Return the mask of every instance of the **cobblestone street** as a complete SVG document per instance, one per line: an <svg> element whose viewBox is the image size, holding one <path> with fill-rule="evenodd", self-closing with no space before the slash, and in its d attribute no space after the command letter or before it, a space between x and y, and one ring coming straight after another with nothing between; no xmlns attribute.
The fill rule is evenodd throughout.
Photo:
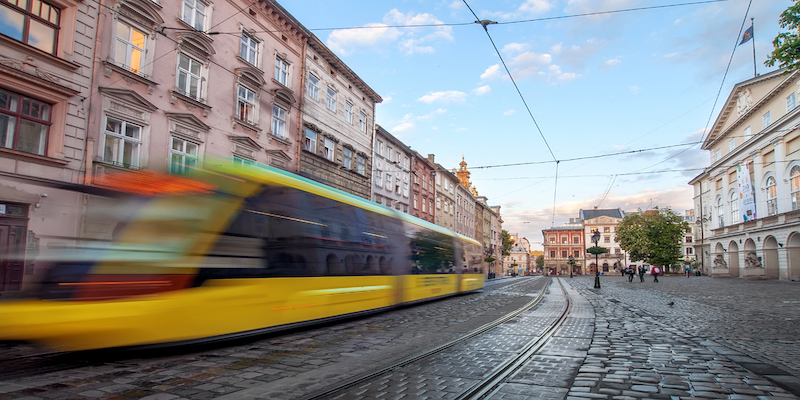
<svg viewBox="0 0 800 400"><path fill-rule="evenodd" d="M555 339L491 397L509 400L544 398L562 399L707 398L749 399L796 398L789 392L800 393L800 345L797 340L800 299L800 284L782 281L754 281L677 276L660 277L660 282L630 282L619 276L602 276L602 289L593 289L594 276L561 278L574 302L569 321L561 328ZM446 342L528 302L545 277L500 279L490 283L483 291L333 325L221 347L139 359L126 359L0 382L0 400L23 399L132 399L155 400L190 399L296 399L339 381ZM532 310L514 326L503 326L487 335L495 339L465 345L468 362L458 369L462 372L489 360L474 359L482 354L496 358L538 327L540 315L551 314L561 301L555 287L540 308ZM434 369L444 377L429 376L409 368L384 379L417 385L421 394L427 381L459 387L459 379L440 368ZM396 398L438 398L431 395L399 394ZM455 393L441 390L439 398L451 398Z"/></svg>

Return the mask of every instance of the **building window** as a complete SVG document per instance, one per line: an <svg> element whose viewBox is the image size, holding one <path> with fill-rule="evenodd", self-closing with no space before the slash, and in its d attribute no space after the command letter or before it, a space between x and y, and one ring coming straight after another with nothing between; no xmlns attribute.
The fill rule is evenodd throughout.
<svg viewBox="0 0 800 400"><path fill-rule="evenodd" d="M145 61L145 48L147 39L147 35L140 31L123 23L118 21L117 23L116 36L115 63L119 66L136 74L141 76Z"/></svg>
<svg viewBox="0 0 800 400"><path fill-rule="evenodd" d="M748 125L745 129L745 140L749 140L752 134L751 133L751 127L749 126Z"/></svg>
<svg viewBox="0 0 800 400"><path fill-rule="evenodd" d="M393 152L391 147L387 145L386 150L385 158L389 161L392 162L394 161L392 157L393 153Z"/></svg>
<svg viewBox="0 0 800 400"><path fill-rule="evenodd" d="M692 255L693 253L693 249L691 247L687 247L686 250L686 255Z"/></svg>
<svg viewBox="0 0 800 400"><path fill-rule="evenodd" d="M233 164L239 166L251 166L256 164L256 162L252 160L243 158L237 156L233 156Z"/></svg>
<svg viewBox="0 0 800 400"><path fill-rule="evenodd" d="M561 243L563 244L567 244L568 242L568 237L566 236L562 236L561 239Z"/></svg>
<svg viewBox="0 0 800 400"><path fill-rule="evenodd" d="M580 236L573 236L573 244L580 244Z"/></svg>
<svg viewBox="0 0 800 400"><path fill-rule="evenodd" d="M718 227L723 227L725 226L724 217L724 203L722 198L719 198L718 201L717 205L718 219Z"/></svg>
<svg viewBox="0 0 800 400"><path fill-rule="evenodd" d="M273 105L272 126L272 134L277 137L281 138L285 138L286 124L286 110L276 105Z"/></svg>
<svg viewBox="0 0 800 400"><path fill-rule="evenodd" d="M791 198L792 210L796 210L800 209L800 166L795 166L791 168L790 177L790 194Z"/></svg>
<svg viewBox="0 0 800 400"><path fill-rule="evenodd" d="M605 236L604 239L604 243L610 243L610 238L609 236Z"/></svg>
<svg viewBox="0 0 800 400"><path fill-rule="evenodd" d="M304 149L312 153L316 154L317 133L309 129L306 129L305 134L305 140Z"/></svg>
<svg viewBox="0 0 800 400"><path fill-rule="evenodd" d="M275 80L283 85L288 87L289 65L287 62L280 58L276 56L275 65Z"/></svg>
<svg viewBox="0 0 800 400"><path fill-rule="evenodd" d="M51 108L48 104L23 96L2 90L0 90L0 143L3 147L40 155L45 155L50 121Z"/></svg>
<svg viewBox="0 0 800 400"><path fill-rule="evenodd" d="M573 256L576 258L577 258L581 255L580 254L579 250L574 250L573 252Z"/></svg>
<svg viewBox="0 0 800 400"><path fill-rule="evenodd" d="M319 100L319 79L315 76L309 73L308 80L307 92L307 96L317 101Z"/></svg>
<svg viewBox="0 0 800 400"><path fill-rule="evenodd" d="M610 233L610 227L603 227L603 232L606 233Z"/></svg>
<svg viewBox="0 0 800 400"><path fill-rule="evenodd" d="M374 180L375 182L376 187L378 187L382 186L382 177L383 173L380 171L376 171Z"/></svg>
<svg viewBox="0 0 800 400"><path fill-rule="evenodd" d="M421 179L422 180L422 184L421 185L423 190L425 190L426 189L427 175L423 173L423 175Z"/></svg>
<svg viewBox="0 0 800 400"><path fill-rule="evenodd" d="M381 155L383 154L383 143L381 140L377 140L376 143L376 154Z"/></svg>
<svg viewBox="0 0 800 400"><path fill-rule="evenodd" d="M733 138L729 140L729 152L733 152L735 148L735 138L734 140Z"/></svg>
<svg viewBox="0 0 800 400"><path fill-rule="evenodd" d="M787 111L788 112L793 110L796 106L796 100L795 93L791 93L786 99Z"/></svg>
<svg viewBox="0 0 800 400"><path fill-rule="evenodd" d="M349 148L344 148L343 153L343 166L348 170L352 168L352 157L353 153L352 150L348 149Z"/></svg>
<svg viewBox="0 0 800 400"><path fill-rule="evenodd" d="M551 250L550 252L550 256L551 258L555 258L556 256L556 252L555 250Z"/></svg>
<svg viewBox="0 0 800 400"><path fill-rule="evenodd" d="M437 209L441 209L441 198L437 197L436 200L436 207Z"/></svg>
<svg viewBox="0 0 800 400"><path fill-rule="evenodd" d="M360 131L365 133L366 131L366 115L363 111L359 113L359 125Z"/></svg>
<svg viewBox="0 0 800 400"><path fill-rule="evenodd" d="M0 2L0 16L4 22L0 26L0 33L51 54L55 54L59 26L60 10L44 1L34 0L7 0Z"/></svg>
<svg viewBox="0 0 800 400"><path fill-rule="evenodd" d="M238 86L237 117L240 120L251 124L255 124L255 93L242 85Z"/></svg>
<svg viewBox="0 0 800 400"><path fill-rule="evenodd" d="M423 198L422 201L422 212L425 213L427 212L426 208L427 202L426 198Z"/></svg>
<svg viewBox="0 0 800 400"><path fill-rule="evenodd" d="M198 156L198 145L178 138L173 137L170 153L170 173L175 174L184 174L187 168L193 168L197 166Z"/></svg>
<svg viewBox="0 0 800 400"><path fill-rule="evenodd" d="M767 179L766 191L767 189L767 212L768 216L775 215L778 213L777 206L777 188L775 179L772 176Z"/></svg>
<svg viewBox="0 0 800 400"><path fill-rule="evenodd" d="M330 161L334 162L334 143L331 139L327 138L325 138L324 143L324 157Z"/></svg>
<svg viewBox="0 0 800 400"><path fill-rule="evenodd" d="M414 209L418 209L418 196L415 192L415 194L413 194L413 207Z"/></svg>
<svg viewBox="0 0 800 400"><path fill-rule="evenodd" d="M327 109L328 109L333 112L336 112L336 97L337 93L336 92L333 88L329 87L327 89L327 94L326 105Z"/></svg>
<svg viewBox="0 0 800 400"><path fill-rule="evenodd" d="M762 116L762 122L763 128L767 128L771 123L771 115L769 111Z"/></svg>
<svg viewBox="0 0 800 400"><path fill-rule="evenodd" d="M390 172L387 172L386 178L386 182L385 189L389 191L391 191L392 185L392 176Z"/></svg>
<svg viewBox="0 0 800 400"><path fill-rule="evenodd" d="M554 235L550 235L550 238L549 236L550 243L556 243L556 237Z"/></svg>
<svg viewBox="0 0 800 400"><path fill-rule="evenodd" d="M715 152L715 161L719 161L721 158L721 151L720 149L716 149Z"/></svg>
<svg viewBox="0 0 800 400"><path fill-rule="evenodd" d="M730 220L731 224L735 224L739 223L739 198L738 193L735 191L730 193L730 201L729 205L730 211L730 215L731 219Z"/></svg>
<svg viewBox="0 0 800 400"><path fill-rule="evenodd" d="M352 109L353 105L349 102L345 102L345 121L348 123L352 123Z"/></svg>
<svg viewBox="0 0 800 400"><path fill-rule="evenodd" d="M201 31L205 31L205 20L207 12L207 5L199 0L183 0L182 20L197 30Z"/></svg>
<svg viewBox="0 0 800 400"><path fill-rule="evenodd" d="M106 117L103 161L107 163L119 165L131 168L139 168L139 157L141 145L141 135L142 127L120 120L110 117Z"/></svg>
<svg viewBox="0 0 800 400"><path fill-rule="evenodd" d="M408 157L404 157L402 165L403 168L406 169L408 168L409 160L409 158Z"/></svg>
<svg viewBox="0 0 800 400"><path fill-rule="evenodd" d="M255 66L257 64L258 46L258 42L254 38L243 32L241 36L240 57L249 63Z"/></svg>
<svg viewBox="0 0 800 400"><path fill-rule="evenodd" d="M561 257L563 258L567 258L568 251L566 250L562 250L561 253Z"/></svg>
<svg viewBox="0 0 800 400"><path fill-rule="evenodd" d="M409 191L409 184L406 182L404 182L402 191L403 190L402 194L404 197L408 197Z"/></svg>
<svg viewBox="0 0 800 400"><path fill-rule="evenodd" d="M199 62L183 54L180 54L178 64L177 81L176 85L179 92L188 97L198 100L201 98L202 64Z"/></svg>

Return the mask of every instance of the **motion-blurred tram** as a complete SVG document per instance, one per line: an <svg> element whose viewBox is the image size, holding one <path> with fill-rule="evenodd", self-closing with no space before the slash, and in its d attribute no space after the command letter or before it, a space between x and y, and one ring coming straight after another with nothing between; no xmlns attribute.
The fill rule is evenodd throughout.
<svg viewBox="0 0 800 400"><path fill-rule="evenodd" d="M267 166L215 166L195 170L184 176L165 175L142 171L106 175L100 184L126 195L116 197L84 211L85 226L107 226L108 239L79 241L49 256L50 265L31 298L0 303L0 340L31 341L61 350L166 346L220 340L275 331L390 309L400 305L482 289L486 272L482 247L477 241L403 213L298 176Z"/></svg>

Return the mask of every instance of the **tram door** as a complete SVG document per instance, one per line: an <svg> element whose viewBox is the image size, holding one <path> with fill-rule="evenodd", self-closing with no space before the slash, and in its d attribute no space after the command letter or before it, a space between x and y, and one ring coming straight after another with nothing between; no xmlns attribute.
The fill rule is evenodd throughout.
<svg viewBox="0 0 800 400"><path fill-rule="evenodd" d="M7 218L0 218L0 291L20 291L24 269L27 219ZM9 206L6 210L11 212L3 215L20 213L24 213L24 208L20 206ZM1 210L6 207L0 207Z"/></svg>

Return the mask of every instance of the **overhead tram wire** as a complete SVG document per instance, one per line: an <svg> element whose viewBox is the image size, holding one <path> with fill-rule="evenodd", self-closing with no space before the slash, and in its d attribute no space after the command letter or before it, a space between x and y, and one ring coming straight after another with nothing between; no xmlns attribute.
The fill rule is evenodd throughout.
<svg viewBox="0 0 800 400"><path fill-rule="evenodd" d="M703 143L706 139L706 137L709 133L709 125L712 118L722 90L734 56L739 43L740 38L747 20L752 3L752 0L750 0L741 25L739 32L736 37L732 51L724 74L713 106L710 112L700 143ZM655 164L649 166L640 170L641 171L661 164L682 154L691 149L690 147L671 156Z"/></svg>

